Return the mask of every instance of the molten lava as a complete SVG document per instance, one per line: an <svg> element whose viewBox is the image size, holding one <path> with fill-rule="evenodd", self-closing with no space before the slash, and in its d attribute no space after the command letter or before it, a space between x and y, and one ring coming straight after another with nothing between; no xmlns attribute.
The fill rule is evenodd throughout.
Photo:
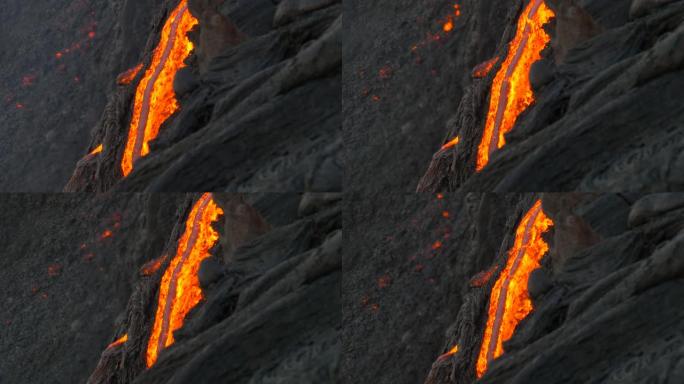
<svg viewBox="0 0 684 384"><path fill-rule="evenodd" d="M478 150L476 169L479 171L486 166L492 153L505 145L504 135L512 130L519 115L529 107L534 101L534 96L529 79L529 72L532 64L541 58L541 52L550 40L550 36L543 30L543 26L551 20L555 15L543 0L531 0L519 18L515 37L509 46L508 54L496 76L491 87L489 107L484 132Z"/></svg>
<svg viewBox="0 0 684 384"><path fill-rule="evenodd" d="M106 348L109 349L110 349L119 345L121 345L125 343L128 339L128 335L126 334L123 335L123 336L112 343Z"/></svg>
<svg viewBox="0 0 684 384"><path fill-rule="evenodd" d="M141 69L142 69L143 65L142 63L141 63L136 66L132 68L129 69L117 77L117 84L120 85L127 85L131 83L135 78L138 74Z"/></svg>
<svg viewBox="0 0 684 384"><path fill-rule="evenodd" d="M151 63L137 87L134 103L133 112L126 145L121 164L124 177L131 172L136 161L149 153L149 142L158 136L160 125L178 109L178 105L173 88L173 82L176 72L184 66L184 61L194 48L186 34L199 22L190 13L187 6L187 0L181 0L179 4L170 15L162 30L160 42L154 50Z"/></svg>
<svg viewBox="0 0 684 384"><path fill-rule="evenodd" d="M458 136L456 136L456 137L445 144L441 147L440 151L444 151L445 150L456 146L460 141L460 137Z"/></svg>
<svg viewBox="0 0 684 384"><path fill-rule="evenodd" d="M213 201L210 193L205 193L194 205L186 222L185 231L179 240L176 254L169 264L162 278L159 293L158 305L152 330L147 347L146 363L148 368L156 362L159 352L174 343L173 332L183 326L185 315L203 299L203 295L197 275L201 262L210 256L209 252L219 238L218 233L212 228L213 224L224 211Z"/></svg>
<svg viewBox="0 0 684 384"><path fill-rule="evenodd" d="M442 361L454 355L458 352L460 346L456 345L447 352L441 355L437 358L437 361Z"/></svg>
<svg viewBox="0 0 684 384"><path fill-rule="evenodd" d="M471 74L473 78L482 78L486 77L497 62L498 62L499 58L498 56L495 57L477 65L473 70Z"/></svg>
<svg viewBox="0 0 684 384"><path fill-rule="evenodd" d="M540 262L548 249L548 244L543 240L542 236L554 223L545 215L539 199L522 219L516 230L514 245L509 251L506 265L492 289L489 303L488 316L482 343L476 366L476 372L479 379L486 371L488 364L503 353L503 342L509 340L512 336L518 323L528 315L533 309L532 302L527 291L528 281L531 272L540 267Z"/></svg>
<svg viewBox="0 0 684 384"><path fill-rule="evenodd" d="M103 144L101 144L99 145L88 154L91 156L93 156L98 154L102 152L103 150Z"/></svg>

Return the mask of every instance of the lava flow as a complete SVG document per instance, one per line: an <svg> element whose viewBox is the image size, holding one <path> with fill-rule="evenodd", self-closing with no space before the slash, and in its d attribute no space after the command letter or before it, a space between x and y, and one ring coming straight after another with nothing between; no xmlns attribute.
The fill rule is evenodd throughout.
<svg viewBox="0 0 684 384"><path fill-rule="evenodd" d="M183 326L185 315L203 299L203 295L197 275L201 262L210 256L209 252L219 238L218 233L212 228L213 224L224 211L213 201L210 193L205 193L194 205L187 219L185 231L179 240L176 255L170 262L162 278L159 293L158 305L155 317L153 329L149 339L146 357L146 362L148 369L156 362L159 352L174 343L173 332Z"/></svg>
<svg viewBox="0 0 684 384"><path fill-rule="evenodd" d="M458 136L455 137L455 138L446 143L441 147L440 151L443 151L456 146L460 141L460 137Z"/></svg>
<svg viewBox="0 0 684 384"><path fill-rule="evenodd" d="M157 137L160 127L168 117L178 109L178 105L173 88L173 82L176 72L184 66L184 61L194 48L192 42L188 39L187 34L198 22L189 12L186 0L181 0L179 4L170 15L162 30L160 42L154 50L152 60L136 90L133 112L126 145L121 164L124 177L131 172L136 161L149 153L149 142Z"/></svg>
<svg viewBox="0 0 684 384"><path fill-rule="evenodd" d="M123 335L123 336L112 343L106 348L109 349L124 344L128 339L128 335L126 334Z"/></svg>
<svg viewBox="0 0 684 384"><path fill-rule="evenodd" d="M103 150L103 144L99 144L97 147L92 150L89 154L90 156L94 156L102 152Z"/></svg>
<svg viewBox="0 0 684 384"><path fill-rule="evenodd" d="M489 304L487 323L476 367L477 378L481 377L486 372L489 362L503 354L503 342L511 338L519 322L523 319L534 309L527 290L528 280L531 272L540 267L540 261L548 250L548 244L543 240L542 236L553 224L552 220L545 215L539 199L522 219L516 230L514 245L509 251L507 263L492 289Z"/></svg>
<svg viewBox="0 0 684 384"><path fill-rule="evenodd" d="M529 74L532 64L541 58L541 52L546 46L550 40L550 36L544 31L543 26L555 16L554 12L545 4L544 0L531 0L519 18L515 37L509 46L508 54L501 67L494 79L491 89L489 107L484 132L478 150L476 169L479 171L486 166L492 153L505 145L505 134L512 130L519 115L529 107L534 101L534 96L529 79Z"/></svg>

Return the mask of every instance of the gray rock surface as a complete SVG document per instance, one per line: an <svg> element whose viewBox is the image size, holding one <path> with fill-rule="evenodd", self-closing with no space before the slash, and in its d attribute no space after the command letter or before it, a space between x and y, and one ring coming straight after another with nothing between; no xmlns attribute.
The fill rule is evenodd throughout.
<svg viewBox="0 0 684 384"><path fill-rule="evenodd" d="M107 102L107 95L115 90L117 75L134 66L139 62L150 32L150 26L159 9L160 0L64 0L27 3L21 0L5 0L0 17L0 59L3 69L0 73L0 126L6 127L0 137L0 192L57 192L61 190L81 158L99 143L91 144L100 138L91 136Z"/></svg>

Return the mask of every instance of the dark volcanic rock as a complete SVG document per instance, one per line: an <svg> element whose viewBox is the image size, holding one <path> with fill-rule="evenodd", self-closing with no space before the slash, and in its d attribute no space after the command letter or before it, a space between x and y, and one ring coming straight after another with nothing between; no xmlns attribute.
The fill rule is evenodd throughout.
<svg viewBox="0 0 684 384"><path fill-rule="evenodd" d="M107 95L114 91L118 74L136 65L139 61L150 31L150 24L159 10L160 0L66 0L35 2L16 0L4 0L0 17L0 60L2 67L0 74L0 126L5 127L0 138L0 191L8 192L13 191L60 191L81 158L99 143L92 132L107 102Z"/></svg>
<svg viewBox="0 0 684 384"><path fill-rule="evenodd" d="M555 221L549 233L544 236L550 247L539 270L532 273L528 286L534 310L518 325L512 338L504 343L504 354L490 363L488 371L478 382L475 377L475 364L482 341L490 292L511 247L514 230L521 216L538 196L527 194L446 194L441 200L419 196L397 196L380 201L350 200L346 223L353 239L345 249L343 317L343 382L414 383L442 384L477 383L679 383L684 377L682 346L684 339L684 261L684 208L673 203L680 195L648 195L634 201L614 195L572 193L541 195L545 212ZM644 207L661 207L628 226L626 212L640 210ZM431 246L446 225L453 230L436 251ZM458 353L437 358L458 344ZM488 279L476 273L493 269ZM382 276L391 276L391 285L383 284ZM447 221L441 213L444 209L451 213ZM615 209L618 214L600 214Z"/></svg>
<svg viewBox="0 0 684 384"><path fill-rule="evenodd" d="M222 242L212 252L216 255L202 264L199 276L205 298L186 316L184 326L174 333L175 343L161 352L157 361L152 367L145 369L144 357L153 319L158 286L162 273L170 261L166 260L159 271L136 282L119 333L127 332L129 340L114 352L106 350L88 382L95 383L133 382L138 383L211 383L220 382L243 383L266 382L301 383L332 383L336 380L339 362L340 296L340 278L342 237L339 207L335 204L313 214L296 218L287 224L263 231L264 218L248 204L247 200L259 201L264 197L215 194L214 199L226 213L215 226L221 239L229 238L229 248ZM174 254L176 242L186 218L181 214L164 254ZM180 205L179 211L187 215L191 199ZM293 196L279 195L284 201Z"/></svg>
<svg viewBox="0 0 684 384"><path fill-rule="evenodd" d="M185 325L174 334L175 344L161 353L153 369L145 370L145 351L156 307L159 282L171 259L162 255L174 255L194 196L176 195L109 194L97 197L62 195L0 195L0 245L4 256L0 260L0 276L3 288L0 340L2 383L105 383L235 382L334 383L339 363L341 228L339 201L306 216L291 216L287 223L275 225L272 231L253 233L233 249L218 244L198 272L205 299L185 318ZM264 212L264 218L289 216L270 203L278 200L282 209L289 212L288 201L302 199L297 195L238 195L214 194L215 201L227 212L243 210L248 201L262 207L267 199L272 207ZM223 239L231 228L248 226L254 231L253 216L232 214L219 220L215 227ZM111 348L106 346L126 333L127 342ZM159 269L150 268L157 260L162 262Z"/></svg>

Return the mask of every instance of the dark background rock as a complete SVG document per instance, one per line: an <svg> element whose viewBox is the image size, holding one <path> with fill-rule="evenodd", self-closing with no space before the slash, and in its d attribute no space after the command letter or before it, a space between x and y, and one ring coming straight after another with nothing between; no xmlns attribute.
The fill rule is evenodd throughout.
<svg viewBox="0 0 684 384"><path fill-rule="evenodd" d="M100 117L107 101L107 95L115 89L117 75L137 64L151 30L151 21L159 10L160 0L98 0L94 1L74 0L27 2L19 0L3 1L3 11L0 17L0 59L3 69L0 73L0 100L2 107L0 126L6 127L0 139L0 191L60 191L75 168L77 161L87 153L92 131ZM55 57L59 51L63 54L61 58ZM17 110L17 104L24 107ZM89 32L95 33L90 39Z"/></svg>

